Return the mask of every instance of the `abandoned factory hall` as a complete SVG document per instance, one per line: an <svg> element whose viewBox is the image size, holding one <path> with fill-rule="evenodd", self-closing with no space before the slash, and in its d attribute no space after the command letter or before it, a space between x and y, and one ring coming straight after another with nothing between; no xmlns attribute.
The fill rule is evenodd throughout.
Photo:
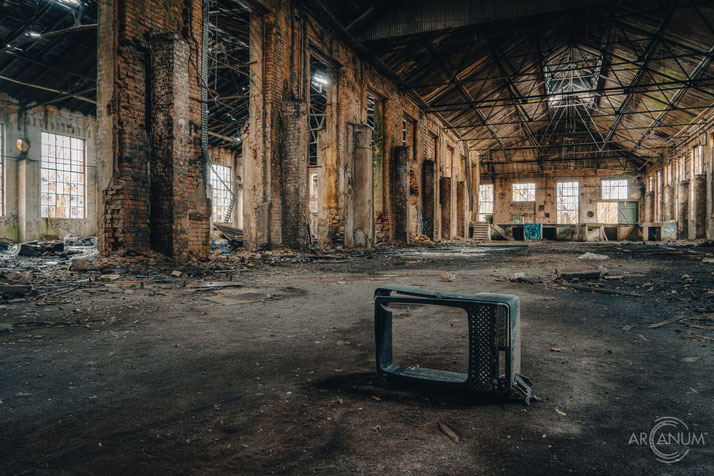
<svg viewBox="0 0 714 476"><path fill-rule="evenodd" d="M0 475L386 474L405 475L713 475L714 462L714 0L0 0Z"/></svg>

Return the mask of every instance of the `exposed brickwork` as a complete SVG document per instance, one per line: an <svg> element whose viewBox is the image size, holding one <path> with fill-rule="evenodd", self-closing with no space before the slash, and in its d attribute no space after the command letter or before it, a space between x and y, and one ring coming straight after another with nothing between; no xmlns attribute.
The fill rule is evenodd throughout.
<svg viewBox="0 0 714 476"><path fill-rule="evenodd" d="M690 238L695 239L704 238L706 235L706 200L707 196L706 189L706 177L703 175L696 175L694 181L694 218L690 225Z"/></svg>
<svg viewBox="0 0 714 476"><path fill-rule="evenodd" d="M435 164L434 160L425 160L422 167L423 171L422 176L423 181L422 195L423 233L431 239L436 239L435 232Z"/></svg>
<svg viewBox="0 0 714 476"><path fill-rule="evenodd" d="M678 191L679 195L677 220L678 224L677 226L678 230L678 238L683 239L687 238L688 234L689 199L689 181L680 182ZM648 201L650 198L650 193L654 201L654 192L648 192Z"/></svg>
<svg viewBox="0 0 714 476"><path fill-rule="evenodd" d="M287 101L283 103L280 125L281 140L281 166L280 185L282 204L282 241L289 246L300 249L304 249L310 246L311 242L308 226L309 221L307 172L308 166L306 153L308 134L308 123L306 119L307 107L304 102L294 101Z"/></svg>
<svg viewBox="0 0 714 476"><path fill-rule="evenodd" d="M167 228L166 223L157 222L157 229L153 230L150 196L152 184L156 190L161 180L152 180L150 163L152 159L150 134L152 111L150 96L152 80L150 37L164 33L176 33L189 46L190 52L179 66L188 70L188 82L181 89L187 103L179 121L184 121L186 148L180 168L181 177L173 176L182 186L174 189L172 217L182 217L170 226L176 235L172 249L201 254L208 252L207 225L210 214L210 203L205 192L207 168L200 149L201 88L200 83L200 44L202 28L202 0L115 0L112 12L100 11L99 58L100 82L99 86L98 123L104 130L100 132L101 153L112 155L98 161L100 192L99 246L103 253L128 249L140 251L150 249L152 232L164 234ZM169 252L164 239L157 236L154 243L160 251ZM165 197L171 185L166 183L167 188L158 195ZM160 202L159 206L166 210L167 202ZM102 8L110 8L102 3Z"/></svg>
<svg viewBox="0 0 714 476"><path fill-rule="evenodd" d="M466 208L465 204L466 194L466 189L465 180L457 182L456 200L457 208L456 206L457 214L456 212L457 228L457 237L466 237L465 228L465 218Z"/></svg>
<svg viewBox="0 0 714 476"><path fill-rule="evenodd" d="M443 239L451 239L451 200L452 196L451 187L452 186L451 177L440 177L440 193L441 223L441 235Z"/></svg>
<svg viewBox="0 0 714 476"><path fill-rule="evenodd" d="M392 209L394 228L394 239L405 243L409 241L408 231L409 219L408 207L409 203L409 147L398 146L394 150L394 155L392 181L393 179L392 202Z"/></svg>
<svg viewBox="0 0 714 476"><path fill-rule="evenodd" d="M417 185L421 186L421 162L428 157L433 160L436 153L428 154L427 145L433 135L439 136L439 147L458 149L460 155L463 148L454 134L446 130L437 118L423 113L410 97L379 73L315 19L297 3L284 0L269 1L272 13L261 16L260 36L251 36L251 46L260 49L260 55L250 57L257 62L250 71L260 76L251 92L248 153L252 156L246 163L246 238L249 248L279 244L293 232L285 233L286 221L294 216L281 210L285 206L294 206L283 201L281 180L286 175L284 158L280 152L283 145L279 119L284 101L307 101L308 74L306 53L315 55L329 67L333 87L328 91L328 121L323 136L326 141L322 163L318 219L321 244L340 244L346 234L348 189L351 185L346 178L350 158L347 149L349 124L367 124L367 95L380 99L383 106L382 117L381 157L375 154L374 194L372 198L374 233L377 242L391 242L395 237L396 229L391 197L393 193L391 175L394 148L402 145L402 121L406 116L414 120L415 145L413 169L417 176ZM410 221L417 220L416 213L410 213ZM416 224L409 224L409 229L416 231Z"/></svg>

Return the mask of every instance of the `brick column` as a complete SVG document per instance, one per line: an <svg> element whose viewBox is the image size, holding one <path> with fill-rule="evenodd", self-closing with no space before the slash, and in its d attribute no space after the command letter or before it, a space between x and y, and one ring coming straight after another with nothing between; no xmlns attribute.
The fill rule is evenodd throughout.
<svg viewBox="0 0 714 476"><path fill-rule="evenodd" d="M698 175L695 177L694 190L693 212L694 216L692 221L690 224L690 239L704 238L706 235L706 179L704 175Z"/></svg>
<svg viewBox="0 0 714 476"><path fill-rule="evenodd" d="M644 222L650 223L655 221L655 191L650 191L645 193L645 218Z"/></svg>
<svg viewBox="0 0 714 476"><path fill-rule="evenodd" d="M432 160L424 160L422 168L422 182L423 180L422 197L423 219L425 224L423 233L432 240L436 240L435 229L435 188L436 184L435 179L435 162Z"/></svg>
<svg viewBox="0 0 714 476"><path fill-rule="evenodd" d="M451 200L452 196L451 187L451 177L440 177L440 196L441 218L441 238L447 240L451 238Z"/></svg>
<svg viewBox="0 0 714 476"><path fill-rule="evenodd" d="M663 208L663 221L670 221L674 219L674 199L673 188L671 185L667 185L664 187Z"/></svg>
<svg viewBox="0 0 714 476"><path fill-rule="evenodd" d="M189 88L188 65L190 50L188 43L182 40L174 32L153 36L151 43L151 106L150 110L151 182L150 236L152 249L170 255L180 255L188 250L188 207L187 190L183 190L182 183L187 174L188 142L188 128Z"/></svg>
<svg viewBox="0 0 714 476"><path fill-rule="evenodd" d="M466 188L465 181L457 181L456 200L456 209L457 231L457 237L466 238L468 228L466 224L466 209L467 205L466 196Z"/></svg>
<svg viewBox="0 0 714 476"><path fill-rule="evenodd" d="M689 181L682 181L679 185L678 194L679 192L678 211L678 238L683 239L687 238L688 234L689 201L689 188L690 186Z"/></svg>
<svg viewBox="0 0 714 476"><path fill-rule="evenodd" d="M188 253L207 254L209 243L210 201L206 197L207 166L200 147L201 124L200 45L202 34L202 0L171 1L157 0L101 0L99 6L98 57L97 152L98 242L101 253L119 252L125 250L146 251L152 248L164 253L175 255ZM159 208L152 213L152 192ZM150 37L159 38L153 46ZM164 33L174 34L162 39Z"/></svg>
<svg viewBox="0 0 714 476"><path fill-rule="evenodd" d="M282 237L283 243L291 247L299 249L307 248L311 243L309 228L308 187L308 127L307 106L305 102L299 101L285 101L281 112L280 131L281 136L280 149L281 162L280 173L280 184L282 207Z"/></svg>
<svg viewBox="0 0 714 476"><path fill-rule="evenodd" d="M391 195L392 205L392 210L395 234L394 239L401 242L408 243L409 239L408 233L409 219L409 147L397 146L394 150L393 176L391 179L392 191Z"/></svg>

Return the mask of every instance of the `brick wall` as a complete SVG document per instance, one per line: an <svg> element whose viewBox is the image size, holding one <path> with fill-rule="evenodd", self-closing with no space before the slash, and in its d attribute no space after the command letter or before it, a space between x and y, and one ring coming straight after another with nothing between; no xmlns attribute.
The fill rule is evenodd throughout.
<svg viewBox="0 0 714 476"><path fill-rule="evenodd" d="M157 250L171 254L176 251L204 254L208 251L208 220L210 216L210 202L206 196L207 167L201 153L201 119L200 50L202 26L202 0L116 0L101 3L99 37L98 127L99 131L98 187L100 196L98 238L100 250L107 253L125 250L145 251L154 246ZM180 87L185 100L179 120L185 130L183 155L177 149L174 158L181 156L184 161L174 167L172 174L166 174L168 157L158 157L159 173L152 179L152 142L160 146L166 143L151 132L152 103L151 99L152 79L162 80L160 71L155 79L151 67L151 38L164 33L175 33L188 47L188 51L175 66L188 70L187 83ZM172 206L170 231L173 245L169 247L165 235L170 227L155 214L151 218L151 187L157 192L158 205L163 211ZM174 133L164 127L165 134Z"/></svg>
<svg viewBox="0 0 714 476"><path fill-rule="evenodd" d="M280 116L283 102L294 101L307 103L307 94L309 55L315 55L328 66L332 85L328 94L328 117L326 130L322 134L326 142L323 168L320 172L319 243L329 245L343 243L347 218L346 214L351 162L347 149L349 124L367 124L367 95L381 99L383 106L383 125L382 158L375 154L376 172L373 183L376 191L373 201L376 242L389 242L395 239L395 211L392 205L392 185L391 174L395 147L402 146L402 120L408 116L414 122L415 146L412 156L412 165L418 189L422 187L421 164L426 158L445 157L445 152L430 154L427 148L432 136L439 137L439 148L452 147L460 157L464 152L463 146L452 132L445 129L439 119L420 110L414 101L391 81L376 71L330 31L325 28L297 3L284 0L272 0L270 4L271 12L252 19L254 25L251 46L260 50L261 55L250 54L256 61L251 71L260 76L251 93L248 151L251 155L251 163L246 162L245 226L247 246L254 248L279 244L287 237L293 237L294 231L286 231L285 227L302 226L286 223L295 216L282 210L287 206L295 206L283 200L281 180L292 173L303 173L293 166L286 172L287 158L281 153L284 140L281 136ZM412 233L416 232L416 213L411 213L409 227ZM307 159L307 144L304 150L291 152ZM421 190L413 190L414 202L419 203ZM307 197L298 196L294 200L307 202ZM308 121L306 108L302 120ZM463 176L455 176L453 180L464 180Z"/></svg>

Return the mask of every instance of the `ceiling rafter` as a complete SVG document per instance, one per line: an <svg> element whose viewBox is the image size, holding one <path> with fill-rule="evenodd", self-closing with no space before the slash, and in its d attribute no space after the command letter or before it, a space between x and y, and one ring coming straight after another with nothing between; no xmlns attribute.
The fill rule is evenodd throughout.
<svg viewBox="0 0 714 476"><path fill-rule="evenodd" d="M435 48L432 42L426 41L426 46L432 57L438 64L443 73L448 77L464 100L472 104L474 103L474 101L470 94L462 85L458 83L458 79L449 66L449 65L444 62L442 57ZM502 149L504 145L493 128L489 125L487 120L476 106L471 106L471 109L479 119Z"/></svg>
<svg viewBox="0 0 714 476"><path fill-rule="evenodd" d="M513 108L520 120L520 124L528 139L534 145L539 161L539 166L542 172L542 162L540 162L540 155L541 151L539 142L530 126L531 119L523 105L528 100L523 97L518 89L510 80L512 77L517 75L517 71L515 71L508 58L503 55L498 44L494 41L490 39L489 43L494 56L495 62L501 73L505 78L506 85L513 99Z"/></svg>

